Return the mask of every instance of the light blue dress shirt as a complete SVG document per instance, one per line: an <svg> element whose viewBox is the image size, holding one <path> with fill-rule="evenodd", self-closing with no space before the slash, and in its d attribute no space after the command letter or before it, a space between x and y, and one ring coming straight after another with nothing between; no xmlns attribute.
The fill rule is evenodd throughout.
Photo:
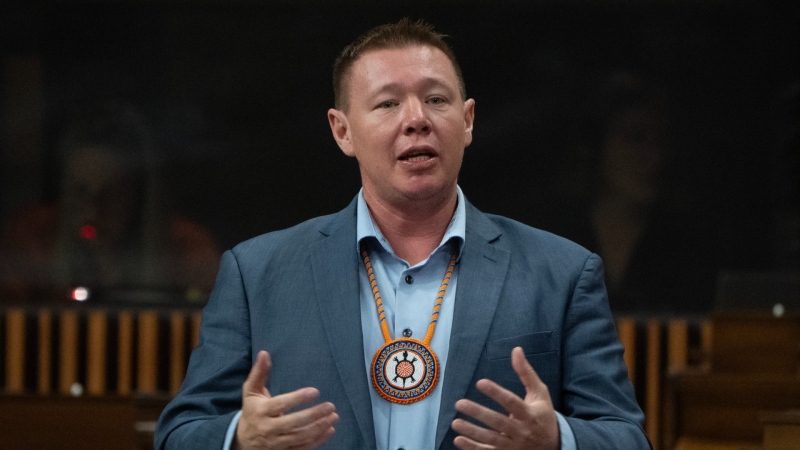
<svg viewBox="0 0 800 450"><path fill-rule="evenodd" d="M365 240L382 298L390 334L393 339L403 336L404 330L410 330L412 338L422 340L426 334L436 298L453 251L453 247L457 246L459 250L463 247L466 221L463 197L459 190L458 207L438 247L423 261L412 267L404 260L396 256L389 243L372 220L361 192L358 197L357 222L357 241ZM441 398L441 386L445 377L458 276L458 265L456 265L444 297L435 332L429 345L438 358L440 374L438 384L427 397L414 403L401 405L384 400L371 385L370 393L377 449L425 450L434 448ZM377 311L369 281L365 270L360 270L360 295L361 319L364 347L365 369L370 380L373 357L385 344L378 320Z"/></svg>
<svg viewBox="0 0 800 450"><path fill-rule="evenodd" d="M411 337L422 340L427 330L436 297L453 250L457 246L460 254L465 242L466 213L463 192L458 188L458 203L456 211L440 244L427 259L413 266L395 255L389 243L372 220L362 192L358 194L356 251L360 253L359 248L361 241L365 240L382 298L391 338L399 338L405 330L411 330ZM457 264L444 297L434 335L430 344L439 361L439 382L430 395L415 403L400 405L385 400L370 386L370 395L377 448L381 450L430 450L434 448L441 398L441 387L445 378L458 275ZM364 347L365 369L370 380L372 361L375 354L384 344L371 288L365 270L360 270L360 309ZM577 448L573 432L562 415L556 412L560 429L562 450L573 450ZM222 450L229 450L241 414L240 410L231 420Z"/></svg>

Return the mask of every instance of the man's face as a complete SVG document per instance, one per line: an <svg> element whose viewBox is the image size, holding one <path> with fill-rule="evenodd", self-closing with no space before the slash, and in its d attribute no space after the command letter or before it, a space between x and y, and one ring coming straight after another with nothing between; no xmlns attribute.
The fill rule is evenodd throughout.
<svg viewBox="0 0 800 450"><path fill-rule="evenodd" d="M465 147L471 143L475 101L462 99L456 74L452 64L445 54L439 50L429 46L410 46L405 48L376 50L365 53L351 67L349 81L349 106L347 111L330 110L328 116L335 139L344 153L358 159L366 198L397 205L407 204L411 201L444 199L454 194Z"/></svg>

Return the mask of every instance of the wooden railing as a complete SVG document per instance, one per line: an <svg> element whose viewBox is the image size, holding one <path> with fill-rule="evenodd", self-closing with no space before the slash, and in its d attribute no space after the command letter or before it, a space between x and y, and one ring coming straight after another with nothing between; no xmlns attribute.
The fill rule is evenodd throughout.
<svg viewBox="0 0 800 450"><path fill-rule="evenodd" d="M190 352L198 342L201 312L197 309L36 308L12 308L0 309L0 350L4 353L2 359L2 386L6 394L83 397L125 397L153 395L167 397L176 393L183 379ZM617 324L620 338L625 348L625 362L646 416L646 430L655 446L661 439L659 426L662 416L662 390L664 375L669 371L680 370L706 359L711 347L711 325L707 320L679 318L648 318L618 317Z"/></svg>
<svg viewBox="0 0 800 450"><path fill-rule="evenodd" d="M666 374L686 369L690 366L706 366L711 351L712 339L711 321L707 319L690 318L645 318L621 317L616 320L620 339L625 349L624 359L637 393L638 400L645 413L645 430L656 449L660 448L663 410L663 387Z"/></svg>
<svg viewBox="0 0 800 450"><path fill-rule="evenodd" d="M0 312L0 329L5 328L0 338L4 341L3 386L6 393L49 395L54 393L70 396L130 396L136 394L175 394L183 379L190 351L198 342L201 312L196 309L116 309L50 308L32 309L10 308Z"/></svg>

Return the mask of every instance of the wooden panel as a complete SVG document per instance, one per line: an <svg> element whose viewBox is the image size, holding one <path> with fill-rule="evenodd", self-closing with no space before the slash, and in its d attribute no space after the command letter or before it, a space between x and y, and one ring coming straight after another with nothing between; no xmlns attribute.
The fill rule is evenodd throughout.
<svg viewBox="0 0 800 450"><path fill-rule="evenodd" d="M677 438L687 438L713 440L723 442L730 440L760 442L763 432L760 415L763 411L788 410L800 406L800 383L795 376L782 376L755 374L736 375L687 372L673 375L669 379L668 393L675 405L674 425L673 429Z"/></svg>
<svg viewBox="0 0 800 450"><path fill-rule="evenodd" d="M618 332L620 340L625 350L623 358L628 370L630 380L635 383L636 379L636 323L634 319L619 319L617 322Z"/></svg>
<svg viewBox="0 0 800 450"><path fill-rule="evenodd" d="M658 450L660 439L659 433L660 413L660 396L661 356L660 352L661 344L661 323L657 320L650 320L647 326L647 362L646 385L646 396L645 429L654 446L655 450Z"/></svg>
<svg viewBox="0 0 800 450"><path fill-rule="evenodd" d="M764 450L796 450L800 444L800 425L769 425L765 428L764 439Z"/></svg>
<svg viewBox="0 0 800 450"><path fill-rule="evenodd" d="M52 389L52 323L52 311L45 309L38 311L38 362L37 385L37 392L41 395L47 395L51 393Z"/></svg>
<svg viewBox="0 0 800 450"><path fill-rule="evenodd" d="M150 394L155 393L157 389L158 359L158 314L153 311L144 311L139 313L138 318L138 327L137 388L138 393Z"/></svg>
<svg viewBox="0 0 800 450"><path fill-rule="evenodd" d="M65 395L69 395L73 384L77 382L78 370L78 344L79 320L77 312L73 311L62 311L60 319L59 362L59 393Z"/></svg>
<svg viewBox="0 0 800 450"><path fill-rule="evenodd" d="M107 319L107 315L105 311L99 310L88 314L87 336L87 394L97 396L106 394L106 375L107 335L108 331Z"/></svg>
<svg viewBox="0 0 800 450"><path fill-rule="evenodd" d="M134 411L129 399L104 399L93 397L78 398L54 396L39 397L27 396L0 396L0 416L2 443L2 449L80 450L132 449L134 441L133 415Z"/></svg>
<svg viewBox="0 0 800 450"><path fill-rule="evenodd" d="M775 318L770 316L760 317L751 315L743 316L714 316L714 349L712 355L712 367L714 372L723 373L768 373L789 375L798 373L798 342L800 342L800 319L793 317Z"/></svg>
<svg viewBox="0 0 800 450"><path fill-rule="evenodd" d="M170 352L170 394L175 395L178 391L185 375L186 362L185 357L186 319L184 313L180 311L174 311L170 317L170 341L171 345Z"/></svg>
<svg viewBox="0 0 800 450"><path fill-rule="evenodd" d="M127 396L131 394L132 390L133 350L133 331L134 325L133 314L128 311L119 312L118 321L118 370L117 393L122 396Z"/></svg>
<svg viewBox="0 0 800 450"><path fill-rule="evenodd" d="M702 354L701 360L706 367L710 367L711 356L713 349L713 326L712 321L708 320L701 321L700 330L700 340L701 338L700 346Z"/></svg>
<svg viewBox="0 0 800 450"><path fill-rule="evenodd" d="M21 309L10 309L7 313L6 321L7 325L6 332L6 390L11 393L22 393L25 389L24 383L25 365L25 312Z"/></svg>
<svg viewBox="0 0 800 450"><path fill-rule="evenodd" d="M673 449L674 450L766 450L763 449L753 441L744 441L728 440L724 442L712 440L688 438L680 438L677 442Z"/></svg>
<svg viewBox="0 0 800 450"><path fill-rule="evenodd" d="M668 370L672 371L686 369L688 361L688 321L684 319L675 319L668 322L668 339L667 343L668 347Z"/></svg>
<svg viewBox="0 0 800 450"><path fill-rule="evenodd" d="M761 421L764 426L763 445L764 450L796 450L800 444L800 408L795 410L770 412L761 414Z"/></svg>

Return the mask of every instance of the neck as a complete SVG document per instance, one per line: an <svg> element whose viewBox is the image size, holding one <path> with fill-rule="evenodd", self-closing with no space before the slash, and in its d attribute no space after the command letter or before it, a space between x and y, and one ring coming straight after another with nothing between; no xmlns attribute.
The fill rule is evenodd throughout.
<svg viewBox="0 0 800 450"><path fill-rule="evenodd" d="M455 190L447 197L437 202L411 202L406 206L397 206L371 195L365 189L364 198L370 212L372 219L389 242L397 256L407 261L412 266L426 259L440 243L453 217L457 204L457 194Z"/></svg>

